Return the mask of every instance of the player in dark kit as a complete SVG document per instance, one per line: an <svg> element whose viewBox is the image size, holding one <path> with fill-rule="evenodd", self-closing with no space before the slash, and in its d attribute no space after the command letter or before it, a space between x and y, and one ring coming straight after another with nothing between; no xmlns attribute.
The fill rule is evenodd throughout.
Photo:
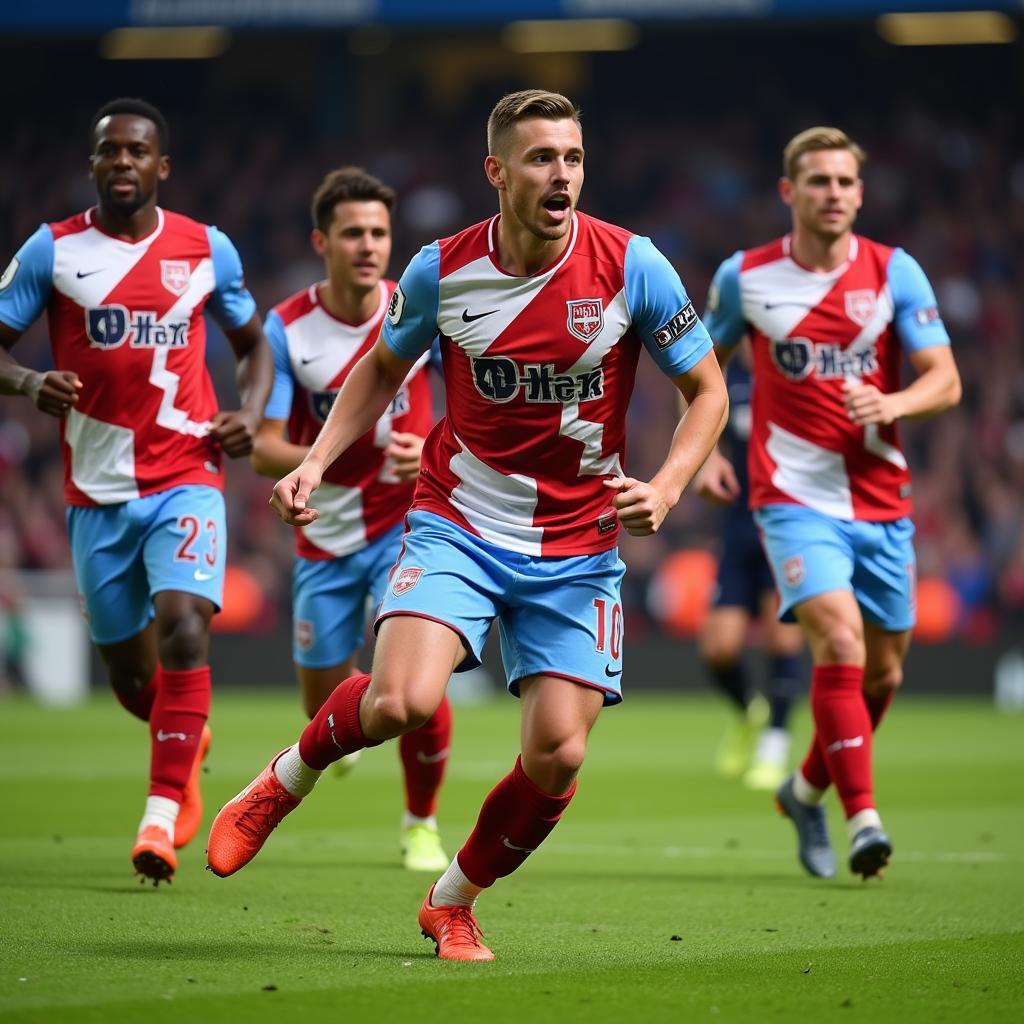
<svg viewBox="0 0 1024 1024"><path fill-rule="evenodd" d="M91 124L91 165L98 205L63 222L42 225L19 250L0 280L0 392L23 395L61 422L68 524L75 570L93 639L106 664L114 693L127 710L149 724L151 737L150 789L132 856L136 872L154 881L170 880L177 866L176 850L194 838L202 816L198 772L209 745L210 672L207 655L209 622L221 603L226 547L221 455L248 456L272 382L272 360L234 245L219 230L157 207L157 189L170 173L167 124L160 111L139 99L118 99L99 109ZM238 360L239 410L220 410L205 363L204 309L212 313L224 330ZM17 364L6 352L45 309L48 315L55 370L39 374Z"/></svg>

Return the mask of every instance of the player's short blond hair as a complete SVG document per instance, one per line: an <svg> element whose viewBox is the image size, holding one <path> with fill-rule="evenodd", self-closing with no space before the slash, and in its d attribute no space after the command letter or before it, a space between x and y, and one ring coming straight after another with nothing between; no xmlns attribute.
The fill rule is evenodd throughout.
<svg viewBox="0 0 1024 1024"><path fill-rule="evenodd" d="M496 154L506 143L510 130L520 121L536 118L551 120L573 119L580 126L580 112L568 98L561 94L539 89L530 89L507 94L493 108L487 122L487 141L489 154Z"/></svg>
<svg viewBox="0 0 1024 1024"><path fill-rule="evenodd" d="M851 152L857 162L859 172L867 157L865 150L839 128L824 126L817 126L806 129L794 136L785 147L783 154L783 173L789 180L795 180L799 170L800 157L809 152L827 150L845 150Z"/></svg>

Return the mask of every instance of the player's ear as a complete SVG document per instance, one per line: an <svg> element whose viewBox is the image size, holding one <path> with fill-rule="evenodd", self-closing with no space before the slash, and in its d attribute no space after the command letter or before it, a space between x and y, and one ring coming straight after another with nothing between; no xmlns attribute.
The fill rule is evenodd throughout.
<svg viewBox="0 0 1024 1024"><path fill-rule="evenodd" d="M169 178L170 172L170 158L166 155L161 155L159 159L157 178L160 182L165 181Z"/></svg>
<svg viewBox="0 0 1024 1024"><path fill-rule="evenodd" d="M497 157L493 155L488 155L485 159L484 166L485 174L490 184L497 190L502 191L506 188L504 167L501 160Z"/></svg>
<svg viewBox="0 0 1024 1024"><path fill-rule="evenodd" d="M780 197L787 206L792 206L792 182L787 176L781 176L778 181L778 190Z"/></svg>
<svg viewBox="0 0 1024 1024"><path fill-rule="evenodd" d="M314 250L318 256L323 257L326 251L327 241L325 234L317 228L311 230L311 243Z"/></svg>

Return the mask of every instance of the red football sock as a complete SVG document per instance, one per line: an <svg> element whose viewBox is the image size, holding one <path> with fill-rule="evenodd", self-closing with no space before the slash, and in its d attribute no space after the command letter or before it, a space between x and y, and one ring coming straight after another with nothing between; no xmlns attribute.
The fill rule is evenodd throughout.
<svg viewBox="0 0 1024 1024"><path fill-rule="evenodd" d="M877 731L881 721L892 702L895 695L895 690L891 690L879 695L863 694L872 725L873 730Z"/></svg>
<svg viewBox="0 0 1024 1024"><path fill-rule="evenodd" d="M828 767L818 741L818 735L816 731L812 738L808 752L801 766L800 771L806 781L812 786L819 790L825 791L831 783Z"/></svg>
<svg viewBox="0 0 1024 1024"><path fill-rule="evenodd" d="M303 762L311 768L322 771L329 765L346 755L361 749L379 745L380 741L371 740L363 732L359 717L360 702L371 681L371 675L364 673L359 673L344 680L338 685L303 731L299 741L299 754Z"/></svg>
<svg viewBox="0 0 1024 1024"><path fill-rule="evenodd" d="M131 695L127 695L112 687L115 696L124 708L137 718L149 722L158 687L158 677L160 673L159 667L149 681L140 689Z"/></svg>
<svg viewBox="0 0 1024 1024"><path fill-rule="evenodd" d="M872 726L862 691L864 667L844 664L814 666L810 698L819 747L843 805L847 818L862 810L874 807L871 764Z"/></svg>
<svg viewBox="0 0 1024 1024"><path fill-rule="evenodd" d="M410 814L420 818L430 817L436 810L437 796L446 770L451 734L451 711L448 699L444 696L440 705L431 718L419 728L403 735L398 743L403 766L406 797L406 809Z"/></svg>
<svg viewBox="0 0 1024 1024"><path fill-rule="evenodd" d="M511 773L499 782L484 801L475 828L457 855L460 868L473 884L485 888L493 884L496 878L506 876L518 868L552 831L576 791L576 783L562 796L553 796L540 789L525 774L519 757Z"/></svg>
<svg viewBox="0 0 1024 1024"><path fill-rule="evenodd" d="M806 757L800 769L801 773L809 784L820 790L826 790L831 782L827 763L819 745L817 733L815 733ZM868 711L873 731L877 731L879 725L895 695L895 691L891 690L882 695L874 695L864 694L864 701Z"/></svg>
<svg viewBox="0 0 1024 1024"><path fill-rule="evenodd" d="M210 670L207 665L196 669L179 671L159 668L154 676L156 693L149 720L151 737L151 762L149 795L165 797L180 802L183 789L189 777L204 725L209 715L211 694Z"/></svg>

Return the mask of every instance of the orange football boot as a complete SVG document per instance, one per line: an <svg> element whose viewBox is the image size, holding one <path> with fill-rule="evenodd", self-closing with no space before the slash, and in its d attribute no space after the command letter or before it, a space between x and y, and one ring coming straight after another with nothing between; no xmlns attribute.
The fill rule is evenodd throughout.
<svg viewBox="0 0 1024 1024"><path fill-rule="evenodd" d="M202 765L208 753L212 736L209 726L204 724L199 743L188 780L184 788L178 816L176 820L173 843L175 849L180 849L189 843L195 836L201 823L203 807L200 785L200 776Z"/></svg>
<svg viewBox="0 0 1024 1024"><path fill-rule="evenodd" d="M207 848L208 868L221 878L233 874L251 861L283 818L301 802L301 798L293 795L280 783L273 771L273 766L284 751L280 751L254 780L234 798L222 807L212 825Z"/></svg>
<svg viewBox="0 0 1024 1024"><path fill-rule="evenodd" d="M164 829L156 825L148 825L140 831L131 855L135 873L153 881L155 888L162 880L170 883L177 866L177 859L170 836Z"/></svg>
<svg viewBox="0 0 1024 1024"><path fill-rule="evenodd" d="M417 916L424 937L434 940L437 956L442 959L462 961L490 961L494 959L494 953L479 940L483 935L470 906L432 906L430 901L435 887L431 887Z"/></svg>

